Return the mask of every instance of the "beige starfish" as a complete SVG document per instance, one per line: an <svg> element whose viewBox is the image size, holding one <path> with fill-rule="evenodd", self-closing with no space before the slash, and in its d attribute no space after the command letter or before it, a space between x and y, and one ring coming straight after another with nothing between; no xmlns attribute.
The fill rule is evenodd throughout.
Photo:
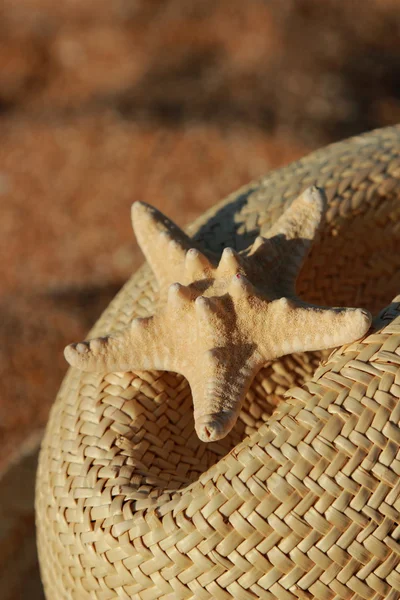
<svg viewBox="0 0 400 600"><path fill-rule="evenodd" d="M243 400L256 373L266 362L288 353L329 348L352 342L365 334L371 323L371 315L363 309L318 307L302 301L295 294L296 277L314 238L324 212L325 194L314 186L302 193L284 213L264 237L258 237L248 249L239 253L230 248L225 248L219 260L210 253L201 252L192 240L156 209L138 201L132 205L133 226L139 243L159 283L160 299L158 310L154 316L136 319L122 331L105 337L66 346L65 357L70 364L85 371L169 370L180 373L188 379L193 395L195 427L199 438L206 442L223 438L235 424Z"/></svg>

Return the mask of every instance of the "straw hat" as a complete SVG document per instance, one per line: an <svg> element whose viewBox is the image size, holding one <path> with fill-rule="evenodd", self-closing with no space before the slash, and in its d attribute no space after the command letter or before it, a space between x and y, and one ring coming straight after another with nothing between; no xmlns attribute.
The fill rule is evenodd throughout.
<svg viewBox="0 0 400 600"><path fill-rule="evenodd" d="M360 305L375 313L385 306L364 339L332 352L288 355L265 366L254 379L235 427L224 439L205 444L195 436L190 388L183 376L161 371L85 373L73 368L68 372L52 410L42 447L37 482L37 517L39 556L47 599L218 599L319 600L400 598L399 548L400 486L399 479L400 297L390 302L399 290L400 240L399 214L400 129L396 127L376 131L323 149L244 188L207 213L188 230L200 244L216 253L226 246L244 249L263 228L271 226L299 193L314 182L325 189L329 203L326 222L298 281L298 292L309 301L324 305ZM151 315L158 295L150 267L143 266L116 297L91 332L91 337L119 330L137 316Z"/></svg>

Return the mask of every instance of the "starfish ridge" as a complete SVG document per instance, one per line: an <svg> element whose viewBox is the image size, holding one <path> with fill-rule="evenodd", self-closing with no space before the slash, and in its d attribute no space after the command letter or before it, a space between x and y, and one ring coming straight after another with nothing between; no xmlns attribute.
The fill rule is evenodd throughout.
<svg viewBox="0 0 400 600"><path fill-rule="evenodd" d="M123 330L105 337L70 345L65 348L65 357L71 365L86 371L168 370L178 372L187 378L192 391L196 432L201 440L208 442L223 438L235 424L244 398L256 373L269 361L288 353L324 349L352 342L366 334L371 322L371 315L363 309L318 307L300 300L295 293L296 277L312 243L324 212L326 201L323 190L313 187L301 194L263 237L258 237L248 249L238 253L230 248L225 248L220 259L210 253L201 252L190 238L156 209L144 203L136 202L132 207L133 226L139 243L159 283L160 299L157 312L154 316L135 319Z"/></svg>

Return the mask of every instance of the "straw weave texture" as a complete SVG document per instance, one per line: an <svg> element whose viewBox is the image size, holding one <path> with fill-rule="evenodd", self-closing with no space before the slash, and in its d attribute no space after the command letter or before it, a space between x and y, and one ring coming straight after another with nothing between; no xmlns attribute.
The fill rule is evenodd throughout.
<svg viewBox="0 0 400 600"><path fill-rule="evenodd" d="M182 376L160 372L88 374L70 368L53 407L41 451L36 498L39 554L47 599L236 600L395 600L400 598L400 296L391 301L400 291L400 127L390 127L332 145L241 189L196 222L188 231L207 247L218 251L228 244L240 250L252 242L262 228L271 224L300 191L313 183L325 187L330 205L323 229L300 277L298 290L305 299L324 305L359 305L379 314L367 338L329 354L315 353L292 355L271 363L258 374L248 394L237 426L225 440L210 444L201 443L194 432L190 389ZM156 282L146 265L122 289L90 333L97 336L123 327L135 316L151 315L157 296Z"/></svg>

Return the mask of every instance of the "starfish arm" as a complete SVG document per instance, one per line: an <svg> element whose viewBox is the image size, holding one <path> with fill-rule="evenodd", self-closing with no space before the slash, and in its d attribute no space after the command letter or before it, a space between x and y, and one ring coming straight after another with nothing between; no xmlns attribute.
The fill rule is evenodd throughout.
<svg viewBox="0 0 400 600"><path fill-rule="evenodd" d="M299 341L303 351L308 351L332 348L351 343L359 339L366 334L371 324L372 318L369 312L363 309L353 308L324 308L306 304L294 310L294 320L296 324L293 331Z"/></svg>
<svg viewBox="0 0 400 600"><path fill-rule="evenodd" d="M161 326L154 317L136 319L128 326L120 331L104 337L97 338L76 344L71 344L66 347L64 353L66 359L69 364L84 371L95 372L109 372L116 371L120 372L134 370L174 370L176 365L173 351L167 346L170 336L166 335Z"/></svg>
<svg viewBox="0 0 400 600"><path fill-rule="evenodd" d="M314 186L307 189L299 196L266 233L264 237L258 237L254 243L248 255L252 260L253 264L261 262L268 273L274 288L287 295L294 295L295 283L298 273L311 246L323 216L326 205L326 197L323 190Z"/></svg>
<svg viewBox="0 0 400 600"><path fill-rule="evenodd" d="M200 252L193 248L195 244L182 230L155 208L142 202L135 202L132 206L132 222L134 231L139 244L155 275L161 289L165 288L169 284L180 280L184 271L184 263L200 261L209 262ZM189 250L193 251L186 257Z"/></svg>
<svg viewBox="0 0 400 600"><path fill-rule="evenodd" d="M369 312L363 309L351 308L329 308L314 306L298 300L282 298L270 304L269 313L269 318L262 323L262 315L260 315L257 334L264 357L268 360L290 353L326 349L336 347L353 342L365 335L371 324L371 316ZM274 337L270 335L274 330Z"/></svg>
<svg viewBox="0 0 400 600"><path fill-rule="evenodd" d="M261 360L258 365L254 356L240 363L238 359L234 360L226 354L221 358L219 349L207 351L203 357L203 364L196 374L188 377L193 397L195 427L198 437L205 442L211 442L224 438L235 425L243 402L247 392L256 373L262 365Z"/></svg>

